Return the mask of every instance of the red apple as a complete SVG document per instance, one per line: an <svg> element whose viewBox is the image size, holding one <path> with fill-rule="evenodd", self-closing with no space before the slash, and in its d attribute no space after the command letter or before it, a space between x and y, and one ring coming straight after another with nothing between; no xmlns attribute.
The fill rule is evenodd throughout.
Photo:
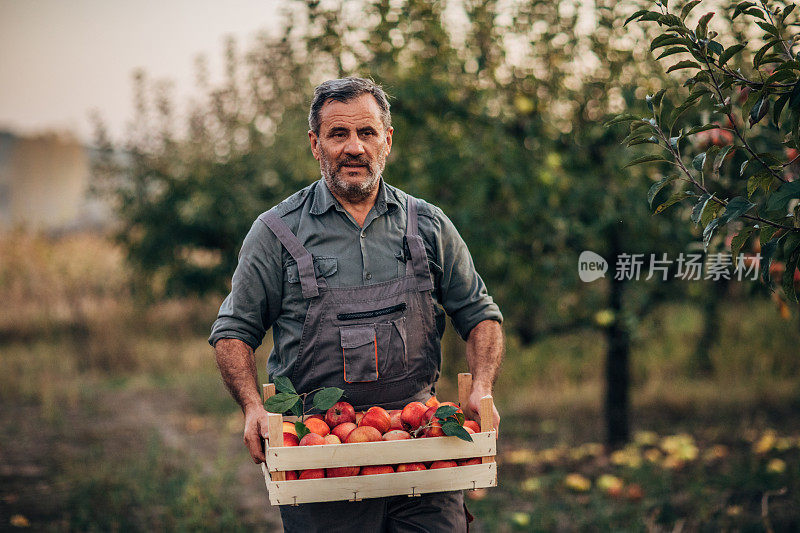
<svg viewBox="0 0 800 533"><path fill-rule="evenodd" d="M360 422L357 424L361 427L366 426L371 426L377 429L382 434L388 431L391 424L390 416L387 411L380 407L370 407L364 415Z"/></svg>
<svg viewBox="0 0 800 533"><path fill-rule="evenodd" d="M458 466L462 466L473 465L482 464L482 462L481 458L473 458L458 460L457 462Z"/></svg>
<svg viewBox="0 0 800 533"><path fill-rule="evenodd" d="M435 420L430 423L430 426L426 428L425 433L425 437L440 437L445 436L440 423L438 420Z"/></svg>
<svg viewBox="0 0 800 533"><path fill-rule="evenodd" d="M424 424L423 418L429 409L426 405L420 402L411 402L403 408L401 416L402 422L408 425L411 430L415 430Z"/></svg>
<svg viewBox="0 0 800 533"><path fill-rule="evenodd" d="M285 478L287 481L290 480L296 480L298 479L298 475L297 471L291 470L293 471L286 471L285 474Z"/></svg>
<svg viewBox="0 0 800 533"><path fill-rule="evenodd" d="M406 429L401 418L402 412L401 410L394 410L389 412L390 416L390 430L404 430Z"/></svg>
<svg viewBox="0 0 800 533"><path fill-rule="evenodd" d="M327 444L324 438L320 435L316 433L309 433L303 437L299 442L299 446L319 445L323 445Z"/></svg>
<svg viewBox="0 0 800 533"><path fill-rule="evenodd" d="M471 420L466 420L463 425L464 429L471 428L474 433L479 433L481 432L479 424L475 421Z"/></svg>
<svg viewBox="0 0 800 533"><path fill-rule="evenodd" d="M283 447L295 446L299 446L299 441L298 437L294 434L285 432L283 434Z"/></svg>
<svg viewBox="0 0 800 533"><path fill-rule="evenodd" d="M350 422L355 422L355 411L352 405L347 402L340 401L335 404L329 409L327 411L325 415L325 421L330 428L333 428L343 423Z"/></svg>
<svg viewBox="0 0 800 533"><path fill-rule="evenodd" d="M316 418L307 418L304 422L307 428L313 433L315 433L323 437L330 433L330 428L323 420Z"/></svg>
<svg viewBox="0 0 800 533"><path fill-rule="evenodd" d="M344 442L347 443L377 442L382 440L382 435L377 429L371 426L361 426L351 431Z"/></svg>
<svg viewBox="0 0 800 533"><path fill-rule="evenodd" d="M457 465L456 461L452 460L443 460L439 461L435 461L431 464L430 469L438 469L443 468L456 467Z"/></svg>
<svg viewBox="0 0 800 533"><path fill-rule="evenodd" d="M383 435L382 440L386 441L397 440L401 440L412 439L411 435L407 432L403 430L391 430Z"/></svg>
<svg viewBox="0 0 800 533"><path fill-rule="evenodd" d="M367 466L364 466L361 468L360 475L370 475L390 473L394 473L395 471L393 467L389 465L371 465Z"/></svg>
<svg viewBox="0 0 800 533"><path fill-rule="evenodd" d="M326 478L342 477L355 476L359 474L360 467L356 466L346 467L326 468Z"/></svg>
<svg viewBox="0 0 800 533"><path fill-rule="evenodd" d="M326 442L326 444L341 444L341 441L338 436L337 436L333 434L329 434L324 437L324 439Z"/></svg>
<svg viewBox="0 0 800 533"><path fill-rule="evenodd" d="M427 470L424 464L420 463L408 463L406 464L401 464L397 466L396 472L400 472L417 471Z"/></svg>
<svg viewBox="0 0 800 533"><path fill-rule="evenodd" d="M331 433L339 438L341 442L345 442L349 434L357 427L355 423L351 422L346 422L333 428Z"/></svg>
<svg viewBox="0 0 800 533"><path fill-rule="evenodd" d="M325 469L308 469L300 472L299 477L300 480L307 479L316 479L325 478Z"/></svg>

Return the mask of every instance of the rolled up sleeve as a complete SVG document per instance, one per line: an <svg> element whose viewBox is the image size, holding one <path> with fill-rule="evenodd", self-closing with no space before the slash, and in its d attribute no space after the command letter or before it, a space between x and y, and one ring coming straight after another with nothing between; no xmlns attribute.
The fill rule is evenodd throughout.
<svg viewBox="0 0 800 533"><path fill-rule="evenodd" d="M488 293L484 282L476 270L470 253L465 243L452 222L440 209L433 207L434 223L438 227L436 243L438 263L442 270L437 290L440 303L450 317L457 333L466 340L471 330L479 323L485 320L495 320L502 323L503 318L499 308Z"/></svg>
<svg viewBox="0 0 800 533"><path fill-rule="evenodd" d="M244 240L239 256L239 261L232 278L231 291L221 305L217 318L212 327L209 343L214 346L218 340L225 338L239 339L255 350L262 342L267 331L275 320L280 310L282 285L281 254L281 245L272 232L261 221L256 220Z"/></svg>

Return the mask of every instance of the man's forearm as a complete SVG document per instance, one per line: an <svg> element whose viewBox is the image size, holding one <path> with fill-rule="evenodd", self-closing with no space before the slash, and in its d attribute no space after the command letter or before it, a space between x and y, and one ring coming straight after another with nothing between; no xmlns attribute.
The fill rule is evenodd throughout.
<svg viewBox="0 0 800 533"><path fill-rule="evenodd" d="M483 391L487 394L491 393L493 384L498 374L504 354L504 340L501 324L494 320L484 320L476 325L470 332L467 340L466 357L469 368L473 376L473 390L477 389Z"/></svg>
<svg viewBox="0 0 800 533"><path fill-rule="evenodd" d="M259 393L254 352L250 346L238 339L220 339L215 345L216 361L225 385L244 412L247 407L255 404L260 405L262 401Z"/></svg>

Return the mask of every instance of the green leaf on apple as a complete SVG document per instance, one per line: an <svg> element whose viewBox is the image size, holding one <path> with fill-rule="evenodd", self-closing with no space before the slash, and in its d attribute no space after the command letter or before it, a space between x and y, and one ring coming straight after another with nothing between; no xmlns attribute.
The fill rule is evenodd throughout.
<svg viewBox="0 0 800 533"><path fill-rule="evenodd" d="M284 392L293 394L297 394L296 390L288 377L282 376L276 376L273 381L278 392Z"/></svg>
<svg viewBox="0 0 800 533"><path fill-rule="evenodd" d="M460 439L469 442L473 442L471 435L459 424L453 420L447 420L441 424L442 430L445 435L458 437Z"/></svg>
<svg viewBox="0 0 800 533"><path fill-rule="evenodd" d="M300 421L296 421L294 425L297 433L298 439L301 439L306 435L310 433L310 431L306 425L302 422Z"/></svg>
<svg viewBox="0 0 800 533"><path fill-rule="evenodd" d="M327 387L329 388L324 388L315 394L313 400L313 407L322 411L326 411L332 407L342 396L344 392L342 389L334 387Z"/></svg>
<svg viewBox="0 0 800 533"><path fill-rule="evenodd" d="M451 416L455 415L458 410L455 406L446 405L440 407L436 410L435 415L439 420L444 420Z"/></svg>
<svg viewBox="0 0 800 533"><path fill-rule="evenodd" d="M280 392L267 399L265 403L265 409L270 412L275 413L282 414L291 409L294 405L300 401L299 395L286 392Z"/></svg>

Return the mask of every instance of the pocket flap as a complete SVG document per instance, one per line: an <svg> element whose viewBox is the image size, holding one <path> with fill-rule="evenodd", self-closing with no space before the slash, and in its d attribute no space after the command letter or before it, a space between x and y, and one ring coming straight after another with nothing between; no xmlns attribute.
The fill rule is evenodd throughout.
<svg viewBox="0 0 800 533"><path fill-rule="evenodd" d="M367 344L376 342L376 331L374 326L369 325L367 326L340 326L341 342L342 348L356 348Z"/></svg>
<svg viewBox="0 0 800 533"><path fill-rule="evenodd" d="M329 277L335 274L338 270L338 265L337 258L325 257L314 257L313 261L316 277ZM299 273L297 265L293 259L286 263L286 278L289 283L299 283Z"/></svg>

